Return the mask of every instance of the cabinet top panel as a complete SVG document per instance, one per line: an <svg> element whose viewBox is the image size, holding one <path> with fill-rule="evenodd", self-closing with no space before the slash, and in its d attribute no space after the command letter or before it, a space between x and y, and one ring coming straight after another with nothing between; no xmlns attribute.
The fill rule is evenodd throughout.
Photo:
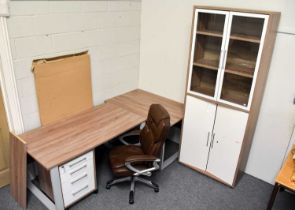
<svg viewBox="0 0 295 210"><path fill-rule="evenodd" d="M222 7L210 6L201 6L196 5L195 7L194 5L194 9L201 9L216 10L229 11L234 12L238 12L253 13L258 14L275 15L280 15L281 13L277 11L260 10L243 9L239 8Z"/></svg>

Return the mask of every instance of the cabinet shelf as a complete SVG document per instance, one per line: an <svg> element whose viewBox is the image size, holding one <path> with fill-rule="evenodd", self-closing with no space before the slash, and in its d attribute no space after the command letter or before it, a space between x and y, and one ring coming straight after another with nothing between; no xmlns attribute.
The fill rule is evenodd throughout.
<svg viewBox="0 0 295 210"><path fill-rule="evenodd" d="M250 42L259 44L260 42L260 38L256 36L247 35L241 34L231 34L230 39L235 40Z"/></svg>
<svg viewBox="0 0 295 210"><path fill-rule="evenodd" d="M236 40L250 42L259 44L260 42L260 38L256 36L240 34L235 33L237 34L231 34L230 39L232 40ZM197 31L196 34L208 36L223 38L223 34L221 32L208 30L199 30L201 31Z"/></svg>
<svg viewBox="0 0 295 210"><path fill-rule="evenodd" d="M227 94L226 92L223 96L223 97L226 98L226 101L230 101L230 102L238 104L246 107L246 106L248 102L249 94L244 94L240 92L233 92L233 91Z"/></svg>
<svg viewBox="0 0 295 210"><path fill-rule="evenodd" d="M253 78L253 75L248 73L245 73L229 69L225 69L225 73L233 74L236 75L249 78Z"/></svg>
<svg viewBox="0 0 295 210"><path fill-rule="evenodd" d="M208 69L217 71L218 69L218 60L212 60L200 59L196 61L192 64L195 66L202 67Z"/></svg>
<svg viewBox="0 0 295 210"><path fill-rule="evenodd" d="M241 76L250 78L254 78L253 77L255 69L255 62L245 60L241 59L229 58L229 59L225 68L225 72L232 73L230 74L235 74Z"/></svg>
<svg viewBox="0 0 295 210"><path fill-rule="evenodd" d="M206 95L210 95L214 94L214 87L206 86L204 87L198 87L198 89L194 92L196 92Z"/></svg>
<svg viewBox="0 0 295 210"><path fill-rule="evenodd" d="M196 32L197 34L216 37L222 38L223 36L222 32L215 31L209 30L200 30Z"/></svg>
<svg viewBox="0 0 295 210"><path fill-rule="evenodd" d="M249 64L251 63L244 63L242 62L238 63L234 63L228 62L227 66L226 64L225 72L241 76L251 78L253 78L254 73L255 69L255 63Z"/></svg>

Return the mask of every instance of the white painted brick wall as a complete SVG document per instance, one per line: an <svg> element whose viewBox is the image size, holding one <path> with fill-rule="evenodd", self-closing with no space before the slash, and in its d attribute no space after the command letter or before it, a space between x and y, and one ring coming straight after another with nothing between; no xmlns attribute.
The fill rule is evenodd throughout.
<svg viewBox="0 0 295 210"><path fill-rule="evenodd" d="M8 19L8 26L15 73L23 118L26 131L40 126L38 107L36 95L34 79L31 69L32 60L44 57L50 57L88 50L91 58L93 96L93 101L96 106L106 99L133 89L138 88L139 56L141 2L136 0L125 1L119 0L93 1L10 1L10 8L11 15Z"/></svg>

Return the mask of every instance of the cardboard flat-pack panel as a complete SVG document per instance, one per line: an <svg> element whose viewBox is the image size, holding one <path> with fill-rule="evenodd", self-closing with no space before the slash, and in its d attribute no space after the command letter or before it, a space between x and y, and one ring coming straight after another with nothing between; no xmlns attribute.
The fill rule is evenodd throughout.
<svg viewBox="0 0 295 210"><path fill-rule="evenodd" d="M54 58L37 60L33 62L33 69L38 100L41 123L43 126L68 117L76 114L93 107L90 64L90 56L86 53L82 53Z"/></svg>

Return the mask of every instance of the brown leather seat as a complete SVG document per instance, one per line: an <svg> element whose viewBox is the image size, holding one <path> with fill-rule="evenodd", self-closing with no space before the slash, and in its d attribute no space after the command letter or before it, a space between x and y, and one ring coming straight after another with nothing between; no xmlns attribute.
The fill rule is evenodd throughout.
<svg viewBox="0 0 295 210"><path fill-rule="evenodd" d="M125 165L125 161L128 157L136 155L142 155L144 154L141 148L142 147L131 145L125 145L123 146L119 146L111 150L109 157L112 170L113 174L117 177L126 176L130 176L134 173L128 169Z"/></svg>
<svg viewBox="0 0 295 210"><path fill-rule="evenodd" d="M151 168L151 166L156 166L159 161L158 157L161 150L163 144L167 137L169 131L170 125L170 117L168 113L164 107L159 104L151 104L145 125L145 126L140 132L139 136L140 144L139 146L133 145L127 145L119 146L111 150L109 157L111 168L113 173L115 177L126 177L130 176L132 178L135 176L139 176L143 175L150 176L150 172L159 169L156 167L147 173L143 173L137 172L143 169ZM113 180L108 182L107 186L108 190L113 184L120 182L119 180ZM154 184L153 188L158 190L157 184L151 183ZM143 181L139 177L137 181Z"/></svg>

